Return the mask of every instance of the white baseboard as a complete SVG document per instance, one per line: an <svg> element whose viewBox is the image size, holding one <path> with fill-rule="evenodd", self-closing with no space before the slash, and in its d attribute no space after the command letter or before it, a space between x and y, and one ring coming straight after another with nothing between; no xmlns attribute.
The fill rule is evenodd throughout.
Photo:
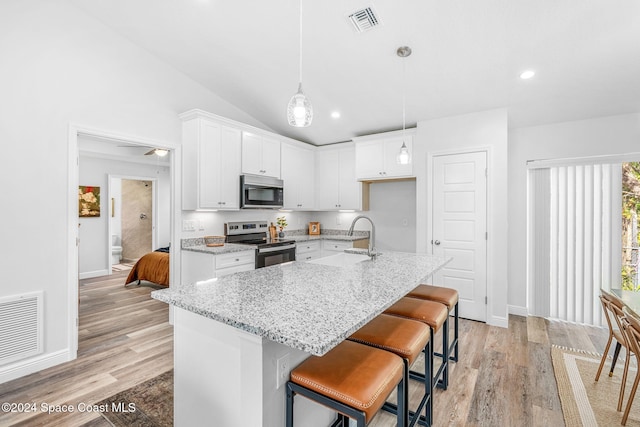
<svg viewBox="0 0 640 427"><path fill-rule="evenodd" d="M496 316L491 316L488 321L487 323L492 326L496 326L506 328L508 328L508 318L504 317Z"/></svg>
<svg viewBox="0 0 640 427"><path fill-rule="evenodd" d="M8 365L0 367L0 384L25 376L56 365L75 359L73 358L68 348L59 351L38 356L24 360L12 363Z"/></svg>
<svg viewBox="0 0 640 427"><path fill-rule="evenodd" d="M110 271L106 269L102 270L99 270L87 272L83 272L79 273L79 279L85 279L103 276L109 275Z"/></svg>
<svg viewBox="0 0 640 427"><path fill-rule="evenodd" d="M508 305L508 313L511 314L527 317L529 315L527 307L511 305Z"/></svg>

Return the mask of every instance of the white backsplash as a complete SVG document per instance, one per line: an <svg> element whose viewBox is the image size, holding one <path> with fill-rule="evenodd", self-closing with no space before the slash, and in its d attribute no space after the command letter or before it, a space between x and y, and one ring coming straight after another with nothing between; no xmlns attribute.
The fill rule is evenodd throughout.
<svg viewBox="0 0 640 427"><path fill-rule="evenodd" d="M224 223L234 221L265 221L276 223L276 218L282 216L287 218L288 225L287 229L295 230L308 228L308 222L314 220L315 213L311 212L283 212L276 210L269 210L252 209L248 210L207 212L189 211L183 211L183 221L195 221L195 231L182 231L182 238L188 238L201 237L205 235L224 235Z"/></svg>

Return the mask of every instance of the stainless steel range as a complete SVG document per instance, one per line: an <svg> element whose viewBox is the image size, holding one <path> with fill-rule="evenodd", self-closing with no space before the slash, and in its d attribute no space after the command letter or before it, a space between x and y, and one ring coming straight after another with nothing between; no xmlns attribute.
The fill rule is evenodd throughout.
<svg viewBox="0 0 640 427"><path fill-rule="evenodd" d="M256 254L255 268L261 268L286 262L295 261L296 244L294 240L288 239L282 239L274 240L270 239L268 232L268 225L267 221L259 221L255 222L229 222L224 224L224 231L227 243L257 245Z"/></svg>

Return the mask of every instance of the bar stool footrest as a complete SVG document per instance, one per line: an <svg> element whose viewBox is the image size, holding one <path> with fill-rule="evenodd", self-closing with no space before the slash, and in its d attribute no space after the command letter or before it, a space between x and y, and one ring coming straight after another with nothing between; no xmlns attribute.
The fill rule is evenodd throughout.
<svg viewBox="0 0 640 427"><path fill-rule="evenodd" d="M409 416L412 421L410 423L407 427L412 427L417 424L420 425L430 427L430 425L427 419L424 415L421 415L417 418L415 417L416 413L420 413L424 408L426 404L432 396L424 396L421 402L416 411L409 410ZM382 408L384 410L395 415L397 414L397 405L389 402L385 402Z"/></svg>

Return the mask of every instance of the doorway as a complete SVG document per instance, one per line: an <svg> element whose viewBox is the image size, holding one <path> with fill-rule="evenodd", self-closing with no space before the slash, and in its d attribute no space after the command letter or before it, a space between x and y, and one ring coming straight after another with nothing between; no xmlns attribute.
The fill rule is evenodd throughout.
<svg viewBox="0 0 640 427"><path fill-rule="evenodd" d="M100 216L90 220L96 220L93 224L104 230L100 235L105 237L103 243L94 242L102 253L96 260L106 266L111 264L111 235L109 224L111 200L105 193L109 184L108 177L111 173L146 180L152 175L158 184L154 193L160 207L165 206L165 209L155 209L152 218L155 222L159 237L154 245L169 246L171 241L179 241L181 236L175 224L181 217L180 204L175 202L180 198L179 183L181 155L180 147L175 144L127 135L71 124L69 128L68 189L67 201L68 207L68 275L69 279L67 312L68 316L67 331L70 359L76 359L78 350L79 295L78 290L80 247L83 241L83 230L79 230L78 205L78 190L82 177L83 185L100 185L103 191ZM86 158L112 161L110 172L100 172L86 161L82 166L80 159L81 155ZM179 275L179 257L171 256L170 283L173 284ZM166 160L158 159L160 150L168 154ZM167 190L160 193L156 189L162 185ZM91 175L81 173L81 167ZM100 182L86 184L85 180ZM85 245L89 244L89 240L84 236ZM164 171L158 175L160 165ZM160 210L164 211L158 222ZM108 270L102 275L109 275Z"/></svg>
<svg viewBox="0 0 640 427"><path fill-rule="evenodd" d="M457 154L438 155L433 157L432 166L432 204L431 249L433 254L453 258L451 262L434 275L434 283L458 290L461 317L486 322L487 318L487 153L483 151Z"/></svg>
<svg viewBox="0 0 640 427"><path fill-rule="evenodd" d="M158 181L152 177L137 177L109 176L109 187L111 198L111 209L110 228L111 244L110 248L112 268L112 272L128 269L143 255L155 249L158 240L156 224Z"/></svg>

